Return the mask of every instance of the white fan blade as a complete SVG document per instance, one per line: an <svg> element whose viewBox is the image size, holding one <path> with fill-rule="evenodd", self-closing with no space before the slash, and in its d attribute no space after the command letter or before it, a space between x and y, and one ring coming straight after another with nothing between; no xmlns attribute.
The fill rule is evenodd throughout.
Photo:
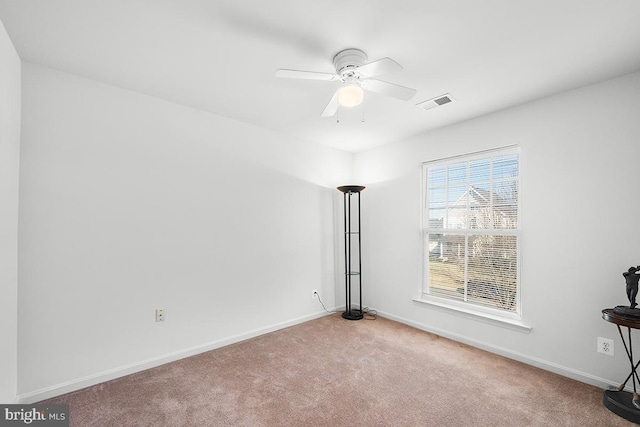
<svg viewBox="0 0 640 427"><path fill-rule="evenodd" d="M361 76L366 77L370 77L377 76L383 74L401 70L404 68L395 61L386 57L379 60L371 62L362 66L358 67L358 72Z"/></svg>
<svg viewBox="0 0 640 427"><path fill-rule="evenodd" d="M339 79L337 75L329 73L325 73L317 72L296 70L284 69L278 69L275 73L275 77L286 78L303 79L331 81Z"/></svg>
<svg viewBox="0 0 640 427"><path fill-rule="evenodd" d="M338 97L338 91L336 91L331 99L323 111L321 115L321 117L330 117L336 114L337 111L339 106Z"/></svg>
<svg viewBox="0 0 640 427"><path fill-rule="evenodd" d="M375 79L365 79L361 81L361 86L365 89L372 92L378 93L406 101L410 100L415 95L417 91L414 89L391 83Z"/></svg>

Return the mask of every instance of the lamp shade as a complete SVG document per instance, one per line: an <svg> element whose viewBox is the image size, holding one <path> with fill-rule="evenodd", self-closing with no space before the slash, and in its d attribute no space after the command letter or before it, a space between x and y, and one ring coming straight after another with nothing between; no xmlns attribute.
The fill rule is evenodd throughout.
<svg viewBox="0 0 640 427"><path fill-rule="evenodd" d="M364 91L360 86L352 84L346 84L341 87L338 92L338 101L341 106L346 107L352 107L360 105L363 99L364 95Z"/></svg>

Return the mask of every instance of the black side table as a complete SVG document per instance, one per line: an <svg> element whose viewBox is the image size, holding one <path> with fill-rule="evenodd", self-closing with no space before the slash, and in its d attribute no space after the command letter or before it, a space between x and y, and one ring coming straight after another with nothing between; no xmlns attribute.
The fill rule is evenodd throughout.
<svg viewBox="0 0 640 427"><path fill-rule="evenodd" d="M602 309L602 318L607 321L616 324L618 331L623 343L630 365L631 371L627 377L617 390L605 390L603 394L603 405L616 414L626 419L635 423L640 424L640 398L636 388L640 383L640 378L637 371L640 361L634 363L631 334L631 329L640 329L640 318L631 316L622 315L615 313L613 309ZM633 386L633 394L623 390L626 385L631 378ZM628 339L626 341L621 328L626 326Z"/></svg>

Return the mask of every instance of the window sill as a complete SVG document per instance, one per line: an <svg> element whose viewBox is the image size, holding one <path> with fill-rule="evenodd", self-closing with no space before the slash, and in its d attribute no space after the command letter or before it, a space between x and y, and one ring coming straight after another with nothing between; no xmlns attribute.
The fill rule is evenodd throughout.
<svg viewBox="0 0 640 427"><path fill-rule="evenodd" d="M530 333L532 327L524 324L521 320L513 318L513 319L494 314L470 307L465 305L464 307L454 304L449 301L428 296L418 296L411 299L415 302L437 307L445 311L471 319L502 327L524 333Z"/></svg>

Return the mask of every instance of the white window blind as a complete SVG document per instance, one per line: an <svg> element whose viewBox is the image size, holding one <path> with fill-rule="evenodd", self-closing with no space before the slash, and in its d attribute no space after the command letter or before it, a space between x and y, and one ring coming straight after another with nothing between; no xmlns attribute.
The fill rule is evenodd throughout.
<svg viewBox="0 0 640 427"><path fill-rule="evenodd" d="M425 270L423 288L423 294L511 313L519 313L519 184L520 166L519 149L511 148L425 163L423 167L424 198L423 229Z"/></svg>

